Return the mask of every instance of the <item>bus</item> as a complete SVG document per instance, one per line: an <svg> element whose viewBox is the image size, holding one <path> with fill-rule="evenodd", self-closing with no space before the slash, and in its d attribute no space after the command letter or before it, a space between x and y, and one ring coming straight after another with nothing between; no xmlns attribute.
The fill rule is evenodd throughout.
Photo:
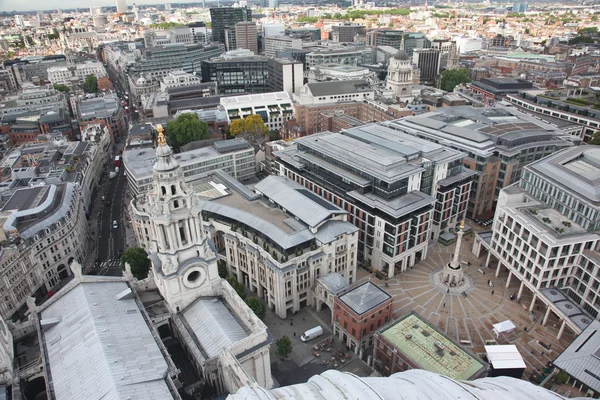
<svg viewBox="0 0 600 400"><path fill-rule="evenodd" d="M117 167L120 167L121 163L120 156L115 156L115 160L114 161L115 165L113 166Z"/></svg>

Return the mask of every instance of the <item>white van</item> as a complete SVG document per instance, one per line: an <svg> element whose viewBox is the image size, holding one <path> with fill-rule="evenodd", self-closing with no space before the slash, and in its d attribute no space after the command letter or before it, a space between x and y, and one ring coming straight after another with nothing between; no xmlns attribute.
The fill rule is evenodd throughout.
<svg viewBox="0 0 600 400"><path fill-rule="evenodd" d="M323 329L320 325L316 327L308 330L301 336L301 340L304 342L311 340L320 336L323 334Z"/></svg>

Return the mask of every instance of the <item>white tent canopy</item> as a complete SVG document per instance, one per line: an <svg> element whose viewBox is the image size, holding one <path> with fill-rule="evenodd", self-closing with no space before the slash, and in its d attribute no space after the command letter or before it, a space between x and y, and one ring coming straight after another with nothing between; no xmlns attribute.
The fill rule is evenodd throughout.
<svg viewBox="0 0 600 400"><path fill-rule="evenodd" d="M510 332L511 331L517 327L509 320L507 320L493 325L493 330L497 337L498 337L500 333Z"/></svg>
<svg viewBox="0 0 600 400"><path fill-rule="evenodd" d="M525 363L516 346L514 345L491 345L489 346L484 346L486 352L487 358L492 365L494 369L503 369L526 368Z"/></svg>

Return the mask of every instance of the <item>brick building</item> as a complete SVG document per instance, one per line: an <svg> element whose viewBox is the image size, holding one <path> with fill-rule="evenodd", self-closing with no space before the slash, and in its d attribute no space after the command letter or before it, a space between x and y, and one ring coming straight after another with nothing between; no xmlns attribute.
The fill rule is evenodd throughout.
<svg viewBox="0 0 600 400"><path fill-rule="evenodd" d="M427 320L414 311L377 331L374 336L373 365L376 370L385 376L412 369L422 369L441 374L455 380L470 380L486 376L488 365L483 361L463 348L439 330Z"/></svg>
<svg viewBox="0 0 600 400"><path fill-rule="evenodd" d="M326 126L331 113L336 113L338 116L340 111L347 116L357 119L364 122L378 122L391 120L395 118L388 113L365 103L359 102L342 102L338 103L332 103L313 105L295 105L297 126L302 126L308 135L321 131L321 126Z"/></svg>
<svg viewBox="0 0 600 400"><path fill-rule="evenodd" d="M376 330L390 321L392 317L393 305L393 297L379 287L368 281L368 282L347 291L334 298L334 335L338 337L344 343L358 354L363 349L372 346L373 342L373 335Z"/></svg>

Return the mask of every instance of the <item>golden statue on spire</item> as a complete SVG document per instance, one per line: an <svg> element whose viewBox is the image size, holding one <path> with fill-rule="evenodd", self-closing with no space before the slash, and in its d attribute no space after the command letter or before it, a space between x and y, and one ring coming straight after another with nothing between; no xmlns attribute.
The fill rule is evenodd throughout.
<svg viewBox="0 0 600 400"><path fill-rule="evenodd" d="M158 135L157 142L158 140L158 145L161 146L166 145L166 141L165 137L163 133L163 128L161 124L158 124L156 130L157 128Z"/></svg>
<svg viewBox="0 0 600 400"><path fill-rule="evenodd" d="M465 223L464 219L463 219L460 224L460 229L461 231L464 230Z"/></svg>

